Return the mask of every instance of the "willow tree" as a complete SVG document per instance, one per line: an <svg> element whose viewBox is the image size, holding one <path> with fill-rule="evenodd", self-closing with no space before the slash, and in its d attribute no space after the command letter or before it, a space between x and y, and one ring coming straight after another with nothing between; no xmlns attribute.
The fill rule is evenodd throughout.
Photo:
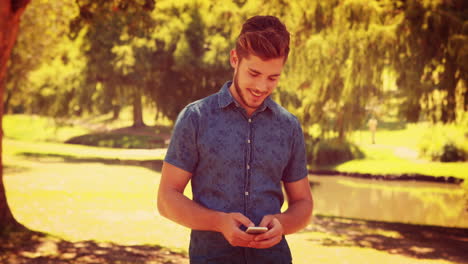
<svg viewBox="0 0 468 264"><path fill-rule="evenodd" d="M437 102L441 111L440 117L435 117L432 121L452 122L456 120L456 91L460 84L465 84L463 109L467 110L468 98L466 87L468 79L468 2L463 0L445 1L434 0L430 1L409 0L401 4L404 16L404 20L400 23L397 29L398 40L395 46L393 64L398 73L398 85L406 100L404 102L401 110L406 119L413 122L418 121L421 111L421 103L433 100L432 95L434 91L438 91L444 95L444 99Z"/></svg>
<svg viewBox="0 0 468 264"><path fill-rule="evenodd" d="M368 114L366 107L369 103L382 97L382 74L387 66L388 55L387 50L395 40L395 25L401 17L389 11L393 8L384 1L375 1L354 0L350 1L316 1L309 4L308 8L297 8L296 19L292 19L293 42L292 53L288 62L284 80L279 90L279 99L301 118L306 128L313 127L318 128L318 136L331 131L337 133L337 138L344 139L347 131L359 127Z"/></svg>
<svg viewBox="0 0 468 264"><path fill-rule="evenodd" d="M0 0L0 233L7 231L9 229L21 226L14 218L8 205L6 198L3 180L3 169L2 152L3 148L2 143L3 133L3 129L1 120L3 116L3 96L5 88L5 80L7 69L7 64L19 31L20 19L26 7L29 3L29 0Z"/></svg>

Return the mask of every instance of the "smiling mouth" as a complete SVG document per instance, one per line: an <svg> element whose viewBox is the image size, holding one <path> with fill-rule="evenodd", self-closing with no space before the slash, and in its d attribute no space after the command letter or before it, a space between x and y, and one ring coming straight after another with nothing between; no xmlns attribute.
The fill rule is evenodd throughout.
<svg viewBox="0 0 468 264"><path fill-rule="evenodd" d="M250 90L250 93L255 97L260 97L264 94L263 93L254 91L255 90Z"/></svg>

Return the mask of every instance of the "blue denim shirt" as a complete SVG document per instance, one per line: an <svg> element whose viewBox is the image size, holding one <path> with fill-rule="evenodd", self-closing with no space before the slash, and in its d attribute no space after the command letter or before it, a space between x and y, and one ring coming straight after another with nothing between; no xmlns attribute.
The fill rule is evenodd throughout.
<svg viewBox="0 0 468 264"><path fill-rule="evenodd" d="M280 213L284 199L280 181L294 182L307 176L305 146L302 132L298 119L268 97L261 106L249 118L244 110L231 95L229 89L231 82L226 82L219 92L190 104L182 110L177 119L165 161L192 174L191 182L194 201L207 208L224 212L241 212L258 226L264 215ZM206 231L192 230L189 252L191 263L291 263L291 254L285 239L270 249L256 249L230 246L221 233Z"/></svg>

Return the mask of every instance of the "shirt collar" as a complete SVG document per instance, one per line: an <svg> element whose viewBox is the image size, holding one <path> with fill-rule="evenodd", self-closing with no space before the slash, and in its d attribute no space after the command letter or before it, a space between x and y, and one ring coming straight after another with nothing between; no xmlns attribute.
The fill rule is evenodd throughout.
<svg viewBox="0 0 468 264"><path fill-rule="evenodd" d="M218 100L219 108L225 108L231 104L233 104L237 106L237 107L241 107L238 102L234 99L229 90L230 85L231 87L232 81L228 81L223 85L221 89L218 93ZM269 95L262 104L256 111L257 112L261 112L267 109L267 108L275 112L275 105L273 101Z"/></svg>
<svg viewBox="0 0 468 264"><path fill-rule="evenodd" d="M232 96L229 90L230 85L231 87L232 81L227 81L222 87L218 94L218 100L219 106L220 108L224 108L228 106L233 103L237 105L238 104Z"/></svg>

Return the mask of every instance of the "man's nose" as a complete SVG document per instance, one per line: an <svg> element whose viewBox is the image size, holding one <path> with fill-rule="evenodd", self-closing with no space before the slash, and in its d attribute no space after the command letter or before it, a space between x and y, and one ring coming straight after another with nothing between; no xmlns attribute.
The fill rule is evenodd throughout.
<svg viewBox="0 0 468 264"><path fill-rule="evenodd" d="M255 87L257 91L262 92L266 92L270 89L269 88L267 80L260 80L256 83L256 87Z"/></svg>

